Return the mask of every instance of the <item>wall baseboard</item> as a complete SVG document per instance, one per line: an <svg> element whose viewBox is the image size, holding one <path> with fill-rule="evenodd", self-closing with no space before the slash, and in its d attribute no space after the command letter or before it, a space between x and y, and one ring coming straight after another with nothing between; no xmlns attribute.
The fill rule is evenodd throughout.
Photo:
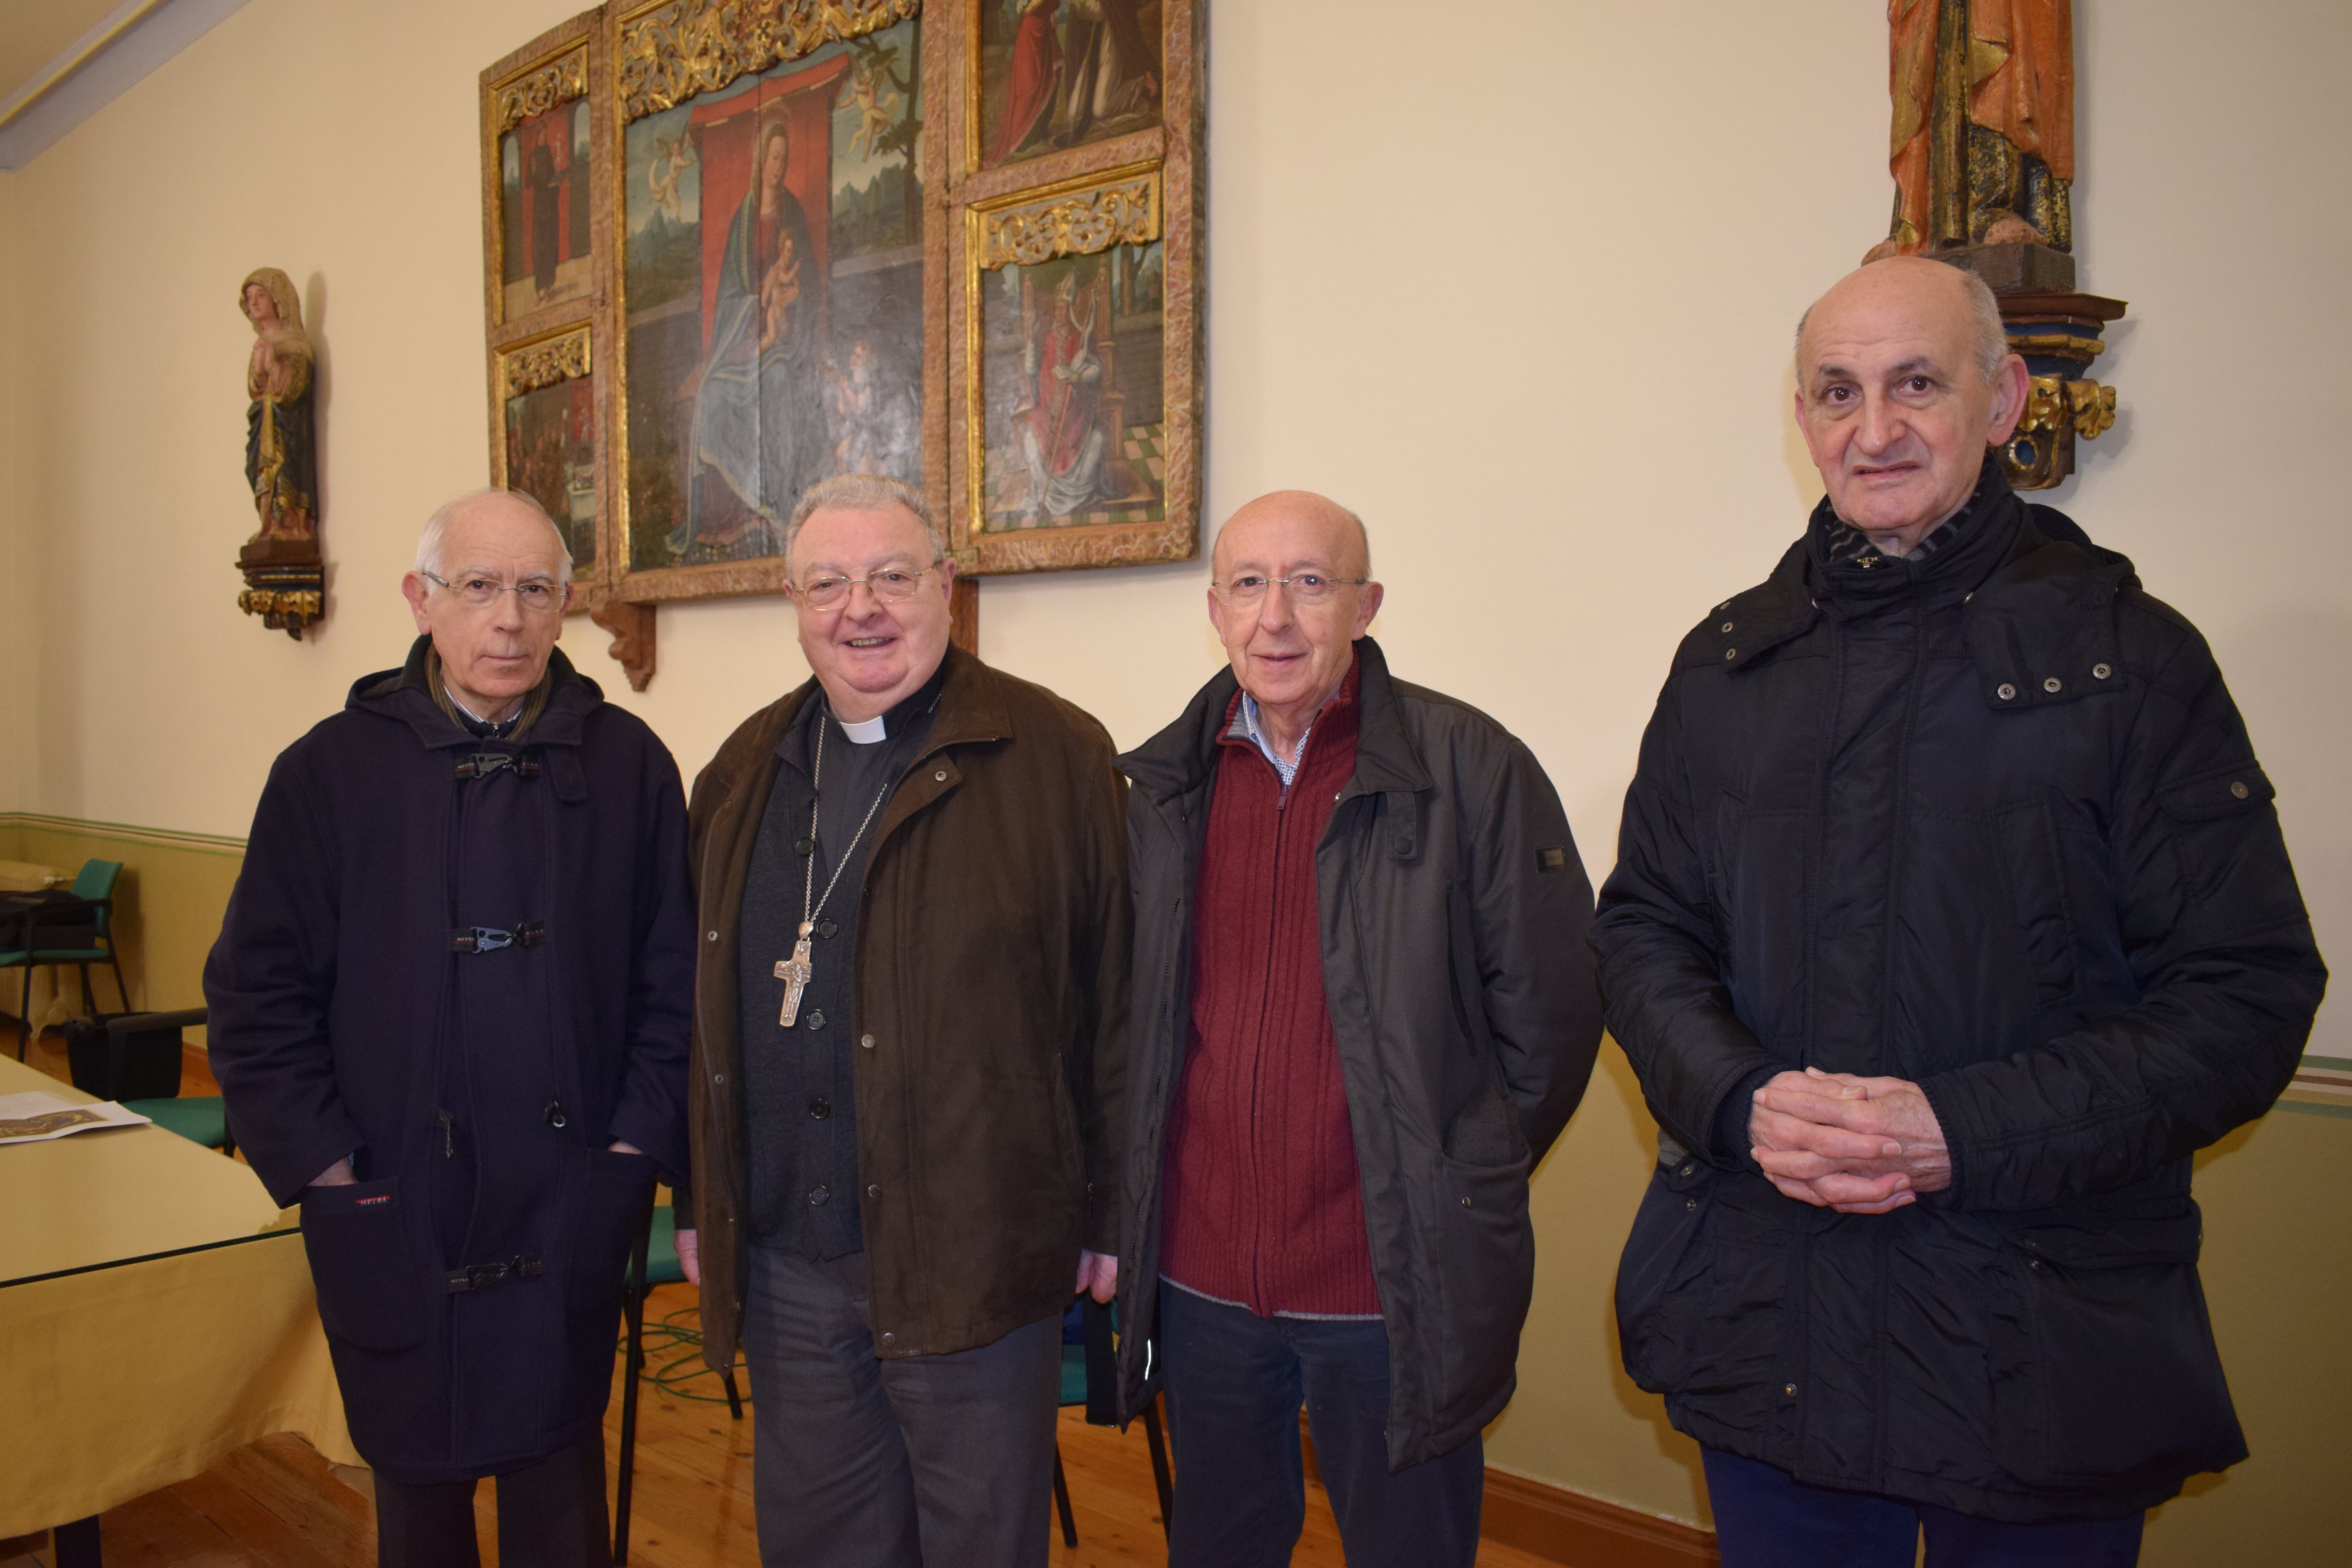
<svg viewBox="0 0 2352 1568"><path fill-rule="evenodd" d="M1713 1532L1488 1467L1486 1474L1480 1531L1486 1540L1575 1568L1717 1568L1720 1560Z"/></svg>
<svg viewBox="0 0 2352 1568"><path fill-rule="evenodd" d="M1490 1467L1485 1470L1480 1526L1481 1538L1571 1568L1719 1568L1720 1559L1714 1532ZM1320 1481L1311 1435L1302 1410L1300 1430L1305 1475Z"/></svg>

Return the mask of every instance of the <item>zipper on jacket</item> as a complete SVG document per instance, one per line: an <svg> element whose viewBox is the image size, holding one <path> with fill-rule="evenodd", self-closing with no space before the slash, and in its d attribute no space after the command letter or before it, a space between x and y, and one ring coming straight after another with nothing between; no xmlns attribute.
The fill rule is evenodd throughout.
<svg viewBox="0 0 2352 1568"><path fill-rule="evenodd" d="M446 1109L436 1108L435 1120L441 1131L444 1143L444 1158L454 1158L453 1116Z"/></svg>
<svg viewBox="0 0 2352 1568"><path fill-rule="evenodd" d="M1267 1037L1276 945L1274 926L1280 906L1282 868L1286 847L1286 805L1292 784L1282 783L1277 797L1276 839L1270 865L1267 943L1253 1052L1248 1152L1253 1198L1251 1289L1253 1311L1266 1297L1264 1279L1265 1240L1256 1226L1262 1219L1263 1181L1258 1132L1261 1108L1263 1075L1267 1055ZM1302 771L1306 760L1302 744L1297 761Z"/></svg>

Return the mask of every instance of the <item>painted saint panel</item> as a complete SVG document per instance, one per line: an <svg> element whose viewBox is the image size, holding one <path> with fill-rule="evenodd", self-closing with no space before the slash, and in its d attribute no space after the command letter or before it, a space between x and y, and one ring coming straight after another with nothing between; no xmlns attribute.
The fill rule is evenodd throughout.
<svg viewBox="0 0 2352 1568"><path fill-rule="evenodd" d="M1163 244L1118 244L1095 255L1065 256L1033 266L1005 265L982 276L983 433L982 531L1164 521L1166 514L1166 425L1163 407L1163 314L1166 281Z"/></svg>
<svg viewBox="0 0 2352 1568"><path fill-rule="evenodd" d="M909 20L856 39L828 42L801 58L628 123L625 135L625 350L628 479L627 569L637 572L777 557L791 508L809 484L840 471L877 472L922 483L923 282L919 21Z"/></svg>
<svg viewBox="0 0 2352 1568"><path fill-rule="evenodd" d="M983 168L1100 141L1160 123L1161 114L1163 0L977 0L980 24L976 165Z"/></svg>
<svg viewBox="0 0 2352 1568"><path fill-rule="evenodd" d="M597 509L594 385L593 376L583 375L509 396L506 402L506 484L535 498L564 532L576 574L595 564Z"/></svg>
<svg viewBox="0 0 2352 1568"><path fill-rule="evenodd" d="M587 298L593 289L590 176L590 101L583 96L521 120L499 138L504 314L511 321L546 306Z"/></svg>

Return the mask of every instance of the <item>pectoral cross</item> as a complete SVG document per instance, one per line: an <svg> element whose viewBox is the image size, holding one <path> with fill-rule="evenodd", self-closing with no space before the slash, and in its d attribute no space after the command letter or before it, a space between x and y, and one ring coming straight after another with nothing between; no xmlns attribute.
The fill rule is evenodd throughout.
<svg viewBox="0 0 2352 1568"><path fill-rule="evenodd" d="M799 926L794 948L791 959L776 962L773 974L786 983L780 1017L780 1026L789 1028L794 1026L804 989L813 975L811 936L814 927L813 922L804 920Z"/></svg>

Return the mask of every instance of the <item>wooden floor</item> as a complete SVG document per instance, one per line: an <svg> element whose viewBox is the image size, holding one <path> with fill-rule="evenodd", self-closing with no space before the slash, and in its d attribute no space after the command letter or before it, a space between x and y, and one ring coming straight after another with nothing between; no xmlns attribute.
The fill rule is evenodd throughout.
<svg viewBox="0 0 2352 1568"><path fill-rule="evenodd" d="M373 1510L363 1470L340 1474L300 1439L282 1435L236 1451L205 1474L109 1510L101 1519L102 1547L110 1568L364 1568L373 1563ZM758 1563L751 1497L751 1422L732 1422L722 1398L706 1404L685 1395L719 1395L717 1379L688 1364L675 1393L646 1384L639 1428L630 1563L646 1568L702 1568ZM1143 1431L1087 1426L1075 1409L1063 1412L1059 1437L1080 1542L1074 1550L1063 1545L1056 1527L1050 1561L1058 1568L1109 1568L1165 1563L1164 1540ZM1304 1568L1340 1568L1344 1559L1322 1489L1309 1482L1306 1528L1293 1562ZM0 1541L0 1568L55 1568L48 1538L46 1534ZM656 1288L649 1300L648 1323L693 1309L693 1289L678 1285ZM1550 1568L1544 1559L1488 1542L1478 1556L1479 1568ZM493 1488L477 1494L485 1565L496 1564ZM63 1079L63 1048L53 1034L37 1043L32 1060ZM620 1405L617 1378L606 1424L608 1462L616 1462ZM693 1352L652 1348L648 1359L656 1369ZM183 1093L215 1093L208 1078L192 1069Z"/></svg>

